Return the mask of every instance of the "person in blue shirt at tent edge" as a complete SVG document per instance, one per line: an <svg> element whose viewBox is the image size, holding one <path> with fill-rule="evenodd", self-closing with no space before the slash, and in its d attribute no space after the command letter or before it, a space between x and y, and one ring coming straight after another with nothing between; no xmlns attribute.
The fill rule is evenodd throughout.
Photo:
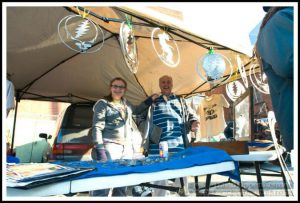
<svg viewBox="0 0 300 203"><path fill-rule="evenodd" d="M255 52L263 72L267 75L273 109L282 138L283 145L289 153L294 148L293 133L294 126L293 125L293 115L294 111L293 106L293 102L294 98L293 93L293 73L294 51L294 40L293 36L294 30L294 12L293 7L265 7L263 8L267 13L262 22L255 47Z"/></svg>

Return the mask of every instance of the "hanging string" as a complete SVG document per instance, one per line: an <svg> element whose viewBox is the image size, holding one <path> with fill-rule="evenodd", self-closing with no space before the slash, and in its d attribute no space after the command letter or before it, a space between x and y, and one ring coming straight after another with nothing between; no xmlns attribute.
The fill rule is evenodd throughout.
<svg viewBox="0 0 300 203"><path fill-rule="evenodd" d="M238 68L239 64L237 61L237 64L234 69L234 74L232 76L230 81L232 82L238 79L238 74L239 76L238 72L239 74L239 66Z"/></svg>
<svg viewBox="0 0 300 203"><path fill-rule="evenodd" d="M214 50L213 47L210 47L208 53L209 54L214 54Z"/></svg>
<svg viewBox="0 0 300 203"><path fill-rule="evenodd" d="M171 36L168 31L169 30L168 27L164 27L164 30L163 28L164 33L165 33L170 37Z"/></svg>
<svg viewBox="0 0 300 203"><path fill-rule="evenodd" d="M85 19L89 14L90 12L89 10L87 13L85 7L84 10L82 14L80 12L78 8L79 7L76 7L79 15L83 18Z"/></svg>
<svg viewBox="0 0 300 203"><path fill-rule="evenodd" d="M132 27L131 20L130 21L127 14L125 14L126 20L128 26L132 31Z"/></svg>
<svg viewBox="0 0 300 203"><path fill-rule="evenodd" d="M231 77L231 81L234 81L238 79L238 67L236 66L234 71L234 75Z"/></svg>

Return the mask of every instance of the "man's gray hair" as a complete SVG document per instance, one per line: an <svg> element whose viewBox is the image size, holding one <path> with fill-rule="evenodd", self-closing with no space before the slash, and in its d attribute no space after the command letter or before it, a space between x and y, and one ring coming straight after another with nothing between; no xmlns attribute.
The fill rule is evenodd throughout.
<svg viewBox="0 0 300 203"><path fill-rule="evenodd" d="M172 77L168 75L164 75L160 77L159 80L160 80L165 77L166 77L172 80L173 81Z"/></svg>

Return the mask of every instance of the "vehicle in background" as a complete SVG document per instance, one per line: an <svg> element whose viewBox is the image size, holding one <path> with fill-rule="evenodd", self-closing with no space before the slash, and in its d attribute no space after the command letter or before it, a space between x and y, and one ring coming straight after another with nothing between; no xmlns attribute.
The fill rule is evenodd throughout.
<svg viewBox="0 0 300 203"><path fill-rule="evenodd" d="M49 143L50 139L51 141L52 135L45 133L40 133L39 136L40 138L44 138L45 140L42 155L41 159L41 163L47 162L48 161L48 157L49 151L51 148L50 144Z"/></svg>
<svg viewBox="0 0 300 203"><path fill-rule="evenodd" d="M91 160L95 155L93 148L92 133L93 107L94 103L75 103L68 106L59 123L57 131L54 136L52 148L48 154L48 162L59 161L84 161ZM133 121L133 141L134 141L133 145L135 150L138 151L142 141L142 139L138 129L135 123Z"/></svg>
<svg viewBox="0 0 300 203"><path fill-rule="evenodd" d="M91 153L93 145L92 141L91 132L93 113L92 109L93 107L93 103L78 103L69 105L60 119L57 127L58 127L54 136L52 147L48 155L48 162L57 161L68 161L87 160L91 160Z"/></svg>

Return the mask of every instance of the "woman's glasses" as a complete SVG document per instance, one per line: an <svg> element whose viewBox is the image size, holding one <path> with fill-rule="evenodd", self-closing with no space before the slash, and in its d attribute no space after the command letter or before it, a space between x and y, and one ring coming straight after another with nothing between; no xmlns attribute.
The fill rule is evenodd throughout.
<svg viewBox="0 0 300 203"><path fill-rule="evenodd" d="M111 85L111 87L117 89L117 88L121 89L125 89L126 87L125 86Z"/></svg>

